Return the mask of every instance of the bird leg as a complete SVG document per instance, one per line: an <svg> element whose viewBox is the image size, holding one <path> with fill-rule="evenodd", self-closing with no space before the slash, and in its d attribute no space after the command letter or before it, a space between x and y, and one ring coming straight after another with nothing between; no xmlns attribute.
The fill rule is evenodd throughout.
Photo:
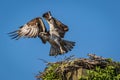
<svg viewBox="0 0 120 80"><path fill-rule="evenodd" d="M61 42L57 39L55 39L55 41L59 47L60 48L60 52L63 53L67 52L65 51L60 43Z"/></svg>
<svg viewBox="0 0 120 80"><path fill-rule="evenodd" d="M61 53L65 53L66 51L65 52L61 46L60 45L60 49Z"/></svg>

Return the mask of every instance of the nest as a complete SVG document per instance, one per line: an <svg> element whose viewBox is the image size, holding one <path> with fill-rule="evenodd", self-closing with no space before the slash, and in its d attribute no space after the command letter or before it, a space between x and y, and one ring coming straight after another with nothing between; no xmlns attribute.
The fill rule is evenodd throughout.
<svg viewBox="0 0 120 80"><path fill-rule="evenodd" d="M88 54L89 58L75 58L73 56L71 56L62 61L56 62L55 63L48 63L46 69L44 70L44 72L40 72L40 74L38 74L36 77L37 77L38 80L39 80L41 79L44 80L46 78L46 75L48 75L49 74L49 76L47 76L48 77L48 80L50 80L51 78L50 77L53 76L52 74L54 74L54 79L52 78L52 80L79 80L80 79L80 75L88 75L86 74L86 70L91 70L91 69L95 69L96 66L99 66L100 68L105 68L106 66L108 66L108 65L114 65L116 63L111 61L111 59L104 58L100 56L97 56L95 54ZM51 73L51 75L49 73Z"/></svg>

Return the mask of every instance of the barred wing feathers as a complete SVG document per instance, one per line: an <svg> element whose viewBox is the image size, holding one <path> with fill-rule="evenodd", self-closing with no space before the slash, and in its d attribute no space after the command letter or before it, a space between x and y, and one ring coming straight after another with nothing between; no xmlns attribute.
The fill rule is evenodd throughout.
<svg viewBox="0 0 120 80"><path fill-rule="evenodd" d="M43 22L42 18L38 17L36 18L35 18L30 21L24 25L22 26L17 30L9 33L12 38L12 39L16 39L17 40L22 37L31 38L33 38L40 37L43 43L46 43L46 41L43 37L42 39L42 36L39 35L41 31L42 32L47 32L46 28Z"/></svg>
<svg viewBox="0 0 120 80"><path fill-rule="evenodd" d="M68 26L64 24L55 18L53 18L55 23L59 30L58 31L58 32L63 39L65 34L69 29Z"/></svg>

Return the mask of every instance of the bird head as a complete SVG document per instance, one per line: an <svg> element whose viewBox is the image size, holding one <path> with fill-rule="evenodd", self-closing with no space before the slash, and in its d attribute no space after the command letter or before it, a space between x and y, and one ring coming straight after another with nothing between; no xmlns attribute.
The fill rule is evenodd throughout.
<svg viewBox="0 0 120 80"><path fill-rule="evenodd" d="M49 21L52 17L51 12L49 11L43 14L43 18L44 18Z"/></svg>

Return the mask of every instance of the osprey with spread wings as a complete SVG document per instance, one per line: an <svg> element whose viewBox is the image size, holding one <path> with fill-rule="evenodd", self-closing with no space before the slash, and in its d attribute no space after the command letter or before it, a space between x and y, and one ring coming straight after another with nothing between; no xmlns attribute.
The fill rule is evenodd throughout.
<svg viewBox="0 0 120 80"><path fill-rule="evenodd" d="M63 54L69 52L67 51L71 51L71 50L75 44L76 43L71 41L65 40L63 39L65 34L68 30L68 27L64 24L53 17L52 16L50 12L51 11L44 13L43 16L48 23L50 27L50 30L47 30L46 27L43 22L42 18L40 17L35 18L30 21L24 25L19 28L20 29L9 33L12 38L12 39L16 39L17 40L22 37L33 38L39 37L42 41L44 44L48 41L51 45L50 51L49 55L51 56L55 56Z"/></svg>

